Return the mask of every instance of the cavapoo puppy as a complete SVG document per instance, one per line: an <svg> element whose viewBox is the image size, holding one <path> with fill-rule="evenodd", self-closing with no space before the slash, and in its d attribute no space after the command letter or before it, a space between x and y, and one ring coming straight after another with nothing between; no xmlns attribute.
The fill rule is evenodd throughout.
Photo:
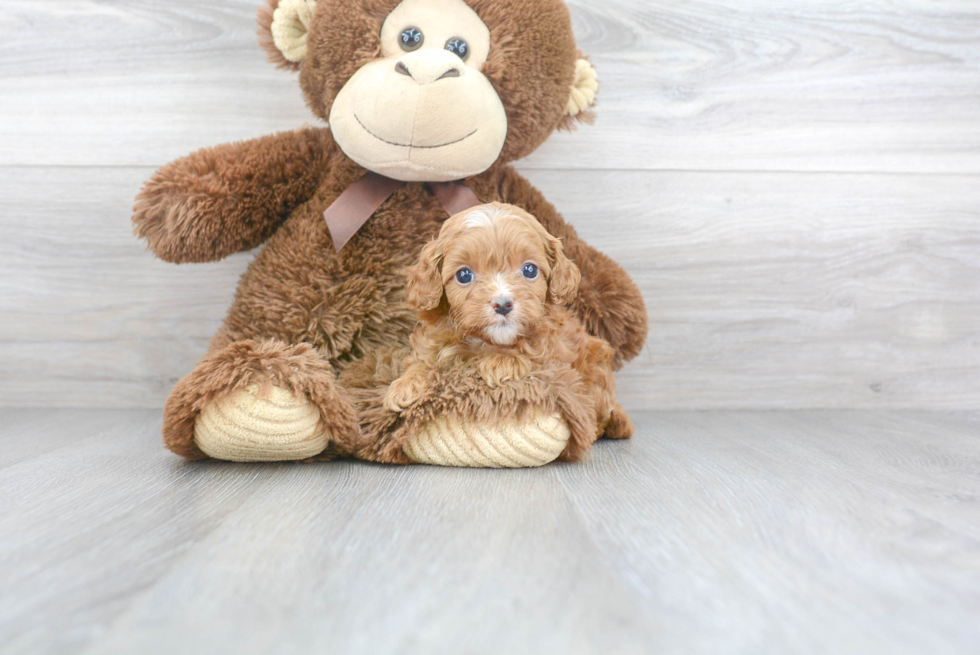
<svg viewBox="0 0 980 655"><path fill-rule="evenodd" d="M473 367L490 388L533 375L544 366L567 365L579 373L584 387L583 397L595 419L595 437L627 438L633 435L633 424L615 399L611 364L614 354L607 342L589 335L567 306L576 297L580 276L578 268L564 255L561 242L547 232L533 216L514 206L495 203L467 210L448 219L437 238L423 249L420 262L408 271L408 303L419 311L419 321L411 340L413 352L407 371L390 385L383 406L398 413L420 400L433 370L445 371L455 367Z"/></svg>

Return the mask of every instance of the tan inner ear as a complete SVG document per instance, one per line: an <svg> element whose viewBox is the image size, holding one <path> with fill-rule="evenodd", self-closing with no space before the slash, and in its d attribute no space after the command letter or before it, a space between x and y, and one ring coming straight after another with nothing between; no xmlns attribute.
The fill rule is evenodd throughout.
<svg viewBox="0 0 980 655"><path fill-rule="evenodd" d="M570 88L570 96L566 108L566 115L573 117L586 110L594 103L598 89L598 75L591 63L585 59L577 59L574 80Z"/></svg>
<svg viewBox="0 0 980 655"><path fill-rule="evenodd" d="M274 43L277 48L288 61L295 63L300 63L306 58L308 29L312 19L316 5L316 0L281 0L274 13L271 28Z"/></svg>

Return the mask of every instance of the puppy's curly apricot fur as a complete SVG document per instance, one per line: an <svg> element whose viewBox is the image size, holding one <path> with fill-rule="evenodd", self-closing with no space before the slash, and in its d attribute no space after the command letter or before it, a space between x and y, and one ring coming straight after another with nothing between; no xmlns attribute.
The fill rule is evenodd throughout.
<svg viewBox="0 0 980 655"><path fill-rule="evenodd" d="M589 335L567 306L575 296L581 276L578 268L564 255L562 243L546 231L534 217L517 207L494 203L457 214L444 224L438 237L423 248L420 262L408 271L409 303L420 311L419 322L411 338L413 353L407 371L390 385L385 400L385 408L398 413L423 398L430 380L455 369L473 369L490 388L524 378L534 379L535 371L551 367L571 367L581 378L586 403L593 419L594 437L626 438L633 435L632 423L616 401L612 365L614 354L608 343Z"/></svg>

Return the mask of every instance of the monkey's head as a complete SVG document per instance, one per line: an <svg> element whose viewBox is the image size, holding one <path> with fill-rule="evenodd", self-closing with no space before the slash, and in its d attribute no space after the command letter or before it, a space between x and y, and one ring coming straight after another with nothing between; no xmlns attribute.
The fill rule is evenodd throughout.
<svg viewBox="0 0 980 655"><path fill-rule="evenodd" d="M568 11L562 0L269 0L259 13L260 37L271 60L283 67L299 71L302 90L313 112L329 123L336 142L348 157L367 169L403 181L450 181L481 173L497 162L510 162L532 153L557 128L570 128L576 120L589 121L598 85L595 71L576 49Z"/></svg>

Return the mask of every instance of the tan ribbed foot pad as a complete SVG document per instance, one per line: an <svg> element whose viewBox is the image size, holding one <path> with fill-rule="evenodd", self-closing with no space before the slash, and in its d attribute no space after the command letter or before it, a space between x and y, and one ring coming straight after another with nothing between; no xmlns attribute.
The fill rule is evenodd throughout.
<svg viewBox="0 0 980 655"><path fill-rule="evenodd" d="M570 431L566 423L560 415L547 415L541 414L523 423L504 423L491 428L479 423L462 420L451 420L442 416L425 425L422 430L405 445L404 452L414 462L434 465L462 467L511 468L537 467L554 461L563 451L570 437Z"/></svg>
<svg viewBox="0 0 980 655"><path fill-rule="evenodd" d="M240 462L289 461L305 459L321 453L327 446L328 436L321 427L319 411L311 402L282 388L272 387L269 393L259 395L257 384L245 389L232 392L211 402L202 411L195 422L195 442L205 454L216 459Z"/></svg>

